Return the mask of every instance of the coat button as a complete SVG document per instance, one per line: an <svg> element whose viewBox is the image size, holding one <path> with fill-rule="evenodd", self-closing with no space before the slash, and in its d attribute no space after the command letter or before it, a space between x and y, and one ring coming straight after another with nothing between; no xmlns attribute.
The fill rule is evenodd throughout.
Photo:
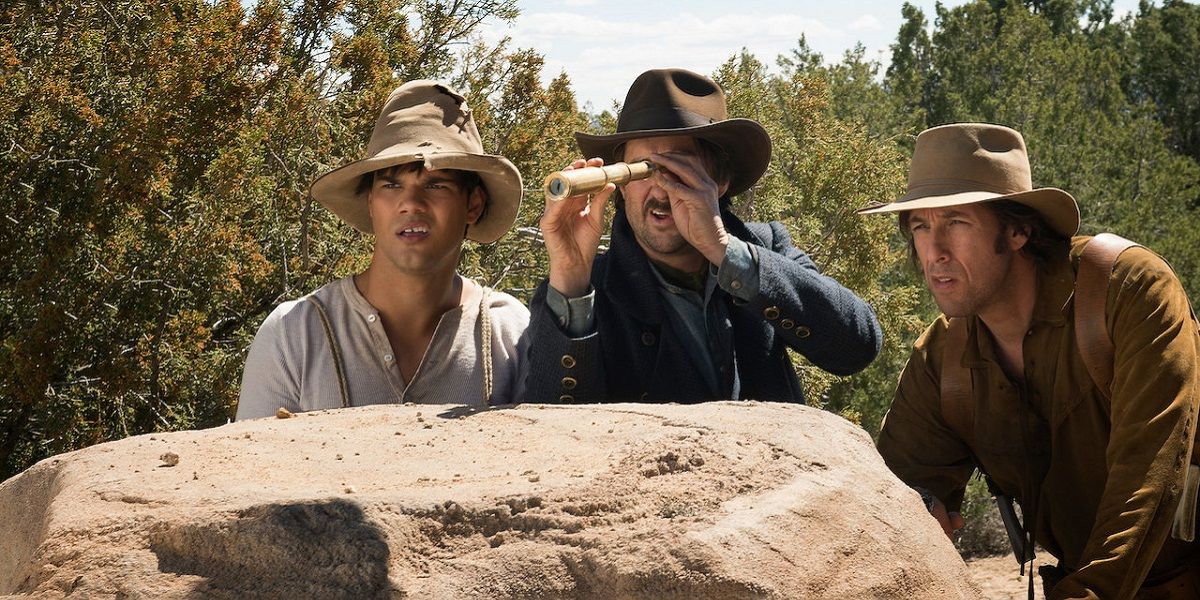
<svg viewBox="0 0 1200 600"><path fill-rule="evenodd" d="M569 394L564 394L559 397L559 401L565 403L569 403L574 401L574 397Z"/></svg>
<svg viewBox="0 0 1200 600"><path fill-rule="evenodd" d="M567 355L563 355L561 359L561 365L565 368L569 369L575 367L577 363L575 358L569 354Z"/></svg>
<svg viewBox="0 0 1200 600"><path fill-rule="evenodd" d="M780 312L779 308L775 306L772 306L764 309L763 314L764 317L769 320L775 320L780 316Z"/></svg>
<svg viewBox="0 0 1200 600"><path fill-rule="evenodd" d="M742 283L738 280L734 280L730 282L730 288L734 290L740 290L742 287Z"/></svg>
<svg viewBox="0 0 1200 600"><path fill-rule="evenodd" d="M656 343L656 338L654 334L648 331L641 334L641 342L646 346L652 346Z"/></svg>
<svg viewBox="0 0 1200 600"><path fill-rule="evenodd" d="M643 392L640 397L639 400L641 402L647 402L649 397L648 392Z"/></svg>
<svg viewBox="0 0 1200 600"><path fill-rule="evenodd" d="M806 326L800 325L795 328L795 335L799 338L806 338L810 336L811 332L810 328Z"/></svg>
<svg viewBox="0 0 1200 600"><path fill-rule="evenodd" d="M577 380L570 376L562 378L561 383L562 387L567 390L571 390L575 388L577 384Z"/></svg>
<svg viewBox="0 0 1200 600"><path fill-rule="evenodd" d="M793 320L784 318L780 323L781 327L787 330L793 329L795 327L795 323Z"/></svg>

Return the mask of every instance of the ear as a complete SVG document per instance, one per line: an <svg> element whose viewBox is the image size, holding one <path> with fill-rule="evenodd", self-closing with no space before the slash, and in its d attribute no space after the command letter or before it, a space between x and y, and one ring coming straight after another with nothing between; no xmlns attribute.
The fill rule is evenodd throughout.
<svg viewBox="0 0 1200 600"><path fill-rule="evenodd" d="M482 214L489 198L485 187L482 184L475 187L468 197L467 212L467 224L475 224Z"/></svg>
<svg viewBox="0 0 1200 600"><path fill-rule="evenodd" d="M718 198L724 197L726 192L729 188L729 182L719 183L718 190Z"/></svg>
<svg viewBox="0 0 1200 600"><path fill-rule="evenodd" d="M1020 251L1029 240L1029 231L1027 226L1025 227L1010 227L1007 238L1010 249L1014 252Z"/></svg>

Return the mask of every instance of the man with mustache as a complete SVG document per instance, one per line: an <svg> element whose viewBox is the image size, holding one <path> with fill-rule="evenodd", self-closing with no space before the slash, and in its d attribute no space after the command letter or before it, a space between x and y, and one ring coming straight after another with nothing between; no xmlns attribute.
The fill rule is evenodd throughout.
<svg viewBox="0 0 1200 600"><path fill-rule="evenodd" d="M727 118L724 93L711 79L679 68L643 72L629 89L614 135L575 134L586 159L575 160L571 168L647 160L657 165L651 178L627 183L618 197L609 251L598 257L606 201L615 189L548 203L540 224L550 260L549 278L536 291L531 307L531 350L527 400L541 402L697 402L727 398L803 402L803 394L786 349L792 348L822 368L841 376L861 370L877 355L882 335L872 309L852 292L821 273L805 254L793 246L783 223L744 223L729 211L730 197L748 189L765 173L770 157L770 137L756 121Z"/></svg>
<svg viewBox="0 0 1200 600"><path fill-rule="evenodd" d="M1200 336L1184 290L1169 266L1158 255L1113 236L1074 237L1080 221L1075 199L1059 188L1033 188L1024 140L1018 132L995 124L961 123L927 129L917 137L906 194L893 203L860 211L866 213L895 212L926 284L943 313L916 342L883 425L877 449L900 479L917 489L948 536L964 523L958 512L967 481L978 468L1004 507L1019 502L1024 523L1007 516L1019 561L1031 561L1034 541L1058 561L1039 569L1048 599L1200 598L1200 553L1193 539L1198 474L1192 452L1200 393Z"/></svg>
<svg viewBox="0 0 1200 600"><path fill-rule="evenodd" d="M480 405L514 402L519 399L528 311L518 300L459 275L457 268L464 238L490 244L504 234L515 220L522 192L520 172L506 158L485 154L466 99L442 83L413 80L393 91L377 120L364 158L322 175L311 184L311 195L357 230L375 236L371 263L364 272L335 281L298 300L283 303L267 316L248 353L237 413L238 420L275 415L279 409L298 411L402 402Z"/></svg>

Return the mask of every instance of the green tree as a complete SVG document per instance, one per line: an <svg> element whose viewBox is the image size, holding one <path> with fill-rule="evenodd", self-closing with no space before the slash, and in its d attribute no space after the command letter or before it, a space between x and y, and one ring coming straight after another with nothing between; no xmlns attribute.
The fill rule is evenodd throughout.
<svg viewBox="0 0 1200 600"><path fill-rule="evenodd" d="M1147 101L1154 105L1156 118L1169 130L1168 141L1172 149L1200 162L1200 77L1196 77L1200 70L1200 6L1175 0L1167 0L1161 8L1143 1L1140 6L1137 18L1133 23L1127 51L1131 63L1130 70L1126 77L1125 90L1133 102ZM1193 208L1200 204L1200 189L1193 198Z"/></svg>
<svg viewBox="0 0 1200 600"><path fill-rule="evenodd" d="M1078 199L1083 217L1082 233L1110 230L1148 245L1171 259L1193 297L1200 291L1200 256L1194 231L1198 216L1191 206L1200 178L1195 161L1170 151L1167 128L1154 117L1154 105L1129 99L1120 85L1125 62L1112 44L1093 44L1085 35L1054 34L1050 22L1016 3L997 13L981 2L939 11L940 28L934 33L934 71L939 79L930 110L931 124L973 120L1007 124L1022 132L1029 146L1035 185L1062 187Z"/></svg>
<svg viewBox="0 0 1200 600"><path fill-rule="evenodd" d="M485 20L516 17L514 0L417 0L289 1L122 0L98 3L9 2L0 11L0 273L0 479L46 456L130 434L223 424L236 400L245 347L272 306L365 266L369 241L313 202L306 189L317 174L360 157L380 107L389 92L404 80L421 77L453 80L472 98L491 152L504 152L523 168L538 172L565 153L562 132L581 122L566 78L540 85L541 58L532 52L481 42L476 31ZM466 267L491 283L527 285L505 270L537 258L497 256L472 247ZM507 252L528 254L514 235L495 245ZM524 224L532 223L533 202L521 211ZM555 142L537 143L539 131Z"/></svg>
<svg viewBox="0 0 1200 600"><path fill-rule="evenodd" d="M908 353L907 338L914 334L917 291L912 285L881 286L889 269L900 261L900 255L888 246L895 227L889 220L858 217L853 211L872 202L894 198L903 187L903 154L892 141L872 135L860 118L839 119L830 79L843 89L867 84L860 53L848 54L852 67L823 68L801 39L798 49L780 61L785 67L783 75L769 76L763 64L744 51L727 61L713 76L729 95L730 115L758 120L768 130L773 142L772 161L767 173L755 188L735 199L734 210L741 218L757 220L771 219L785 222L797 246L807 252L822 270L862 296L875 307L886 335L882 359L862 374L847 378L835 378L794 356L809 402L861 422L869 431L876 431L896 379L895 362Z"/></svg>

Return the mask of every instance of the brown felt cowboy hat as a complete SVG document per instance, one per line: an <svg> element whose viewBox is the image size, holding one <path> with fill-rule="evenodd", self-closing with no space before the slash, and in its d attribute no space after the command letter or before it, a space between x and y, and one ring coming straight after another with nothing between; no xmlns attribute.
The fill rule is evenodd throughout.
<svg viewBox="0 0 1200 600"><path fill-rule="evenodd" d="M373 233L366 198L356 193L362 176L368 173L397 165L420 162L428 170L453 169L477 172L489 198L483 216L467 228L467 238L484 243L493 242L503 235L515 221L522 194L521 176L516 167L506 158L484 153L480 137L465 98L444 84L426 80L409 81L391 93L376 123L367 148L366 157L324 174L313 182L310 192L313 197L359 231Z"/></svg>
<svg viewBox="0 0 1200 600"><path fill-rule="evenodd" d="M860 209L859 214L894 212L944 207L996 200L1010 200L1030 207L1037 211L1051 228L1067 238L1077 233L1080 221L1078 205L1071 195L1057 188L1033 188L1030 167L1025 144L1020 133L1005 126L982 123L957 123L927 129L918 136L914 150L906 193L893 203Z"/></svg>
<svg viewBox="0 0 1200 600"><path fill-rule="evenodd" d="M642 73L634 82L628 92L618 118L616 133L608 135L597 135L575 132L576 141L586 157L601 157L607 164L619 160L615 153L627 140L657 136L686 135L706 140L721 148L728 155L731 177L727 195L735 195L751 187L766 171L771 155L771 140L765 129L756 121L740 118L728 119L725 95L719 86L711 79L683 69L658 69Z"/></svg>

